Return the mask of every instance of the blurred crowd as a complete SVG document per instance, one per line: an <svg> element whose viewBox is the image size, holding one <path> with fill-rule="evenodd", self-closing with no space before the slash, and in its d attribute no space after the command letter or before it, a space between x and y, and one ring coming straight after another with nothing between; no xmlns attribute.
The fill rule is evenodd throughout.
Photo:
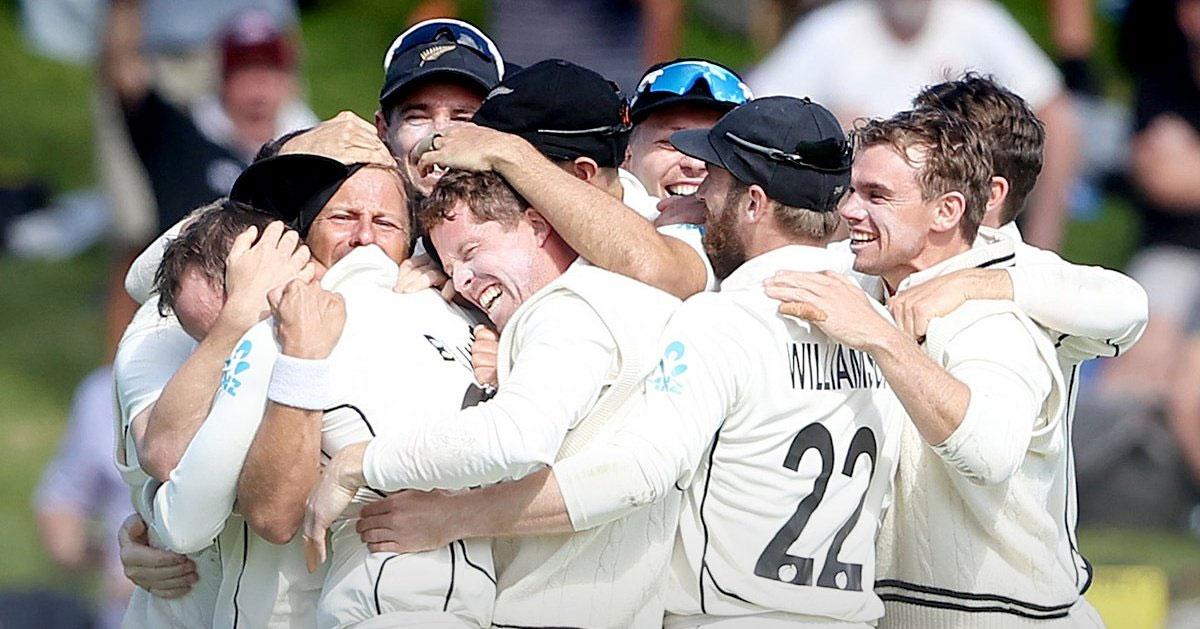
<svg viewBox="0 0 1200 629"><path fill-rule="evenodd" d="M809 96L830 108L848 129L857 118L885 116L906 108L921 87L973 70L992 75L1029 102L1046 126L1046 162L1021 226L1029 243L1059 251L1067 223L1088 204L1088 190L1126 197L1141 221L1136 250L1126 269L1149 293L1151 319L1139 347L1103 362L1084 382L1088 390L1077 413L1075 438L1081 523L1200 529L1200 176L1200 0L1158 0L1096 6L1089 0L1046 0L1052 47L1043 51L1000 3L989 0L780 0L716 1L496 0L488 3L487 29L510 62L522 65L555 56L592 68L631 92L646 67L681 55L684 24L694 17L747 34L764 56L745 74L756 95ZM94 59L98 77L93 102L97 174L109 214L107 234L113 253L106 311L109 355L136 308L121 284L133 256L190 210L225 194L265 142L318 121L303 99L301 8L292 0L25 0L23 17L32 43L53 55ZM47 467L35 498L40 533L50 557L67 571L93 566L105 575L105 626L113 626L129 590L115 555L116 528L131 507L113 464L111 369L105 365L80 383L59 453ZM1105 100L1111 88L1096 70L1098 20L1118 23L1118 54L1133 86L1129 102ZM0 189L0 229L9 228L8 241L50 201L34 187ZM419 2L410 20L459 12L456 1ZM471 117L464 112L420 121L422 133ZM91 28L95 37L72 37Z"/></svg>

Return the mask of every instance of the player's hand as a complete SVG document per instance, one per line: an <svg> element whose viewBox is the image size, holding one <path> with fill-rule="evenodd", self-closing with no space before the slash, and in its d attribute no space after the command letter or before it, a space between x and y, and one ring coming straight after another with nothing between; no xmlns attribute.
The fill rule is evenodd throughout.
<svg viewBox="0 0 1200 629"><path fill-rule="evenodd" d="M346 313L344 300L341 295L324 290L317 282L296 279L290 282L281 290L272 292L269 298L272 313L275 319L275 334L285 355L308 359L322 359L328 357L339 339L345 324Z"/></svg>
<svg viewBox="0 0 1200 629"><path fill-rule="evenodd" d="M512 158L522 140L517 136L474 124L464 123L432 133L419 143L413 150L420 156L417 163L419 173L423 176L430 174L436 166L448 169L479 171L495 170L498 164L507 161L518 161Z"/></svg>
<svg viewBox="0 0 1200 629"><path fill-rule="evenodd" d="M409 258L400 264L400 269L394 291L403 294L418 292L427 288L433 288L441 293L444 299L450 301L455 295L453 284L439 266L429 255L422 254Z"/></svg>
<svg viewBox="0 0 1200 629"><path fill-rule="evenodd" d="M444 491L425 492L407 489L366 505L360 511L356 529L370 552L419 552L440 548L462 537L453 526L462 519L453 507L453 493Z"/></svg>
<svg viewBox="0 0 1200 629"><path fill-rule="evenodd" d="M895 333L896 328L873 307L868 296L846 277L833 271L811 272L781 271L763 283L767 295L784 303L778 308L781 314L798 318L814 324L827 335L842 344L857 349L869 351L889 333Z"/></svg>
<svg viewBox="0 0 1200 629"><path fill-rule="evenodd" d="M325 467L320 480L307 501L303 530L303 539L307 566L310 573L315 571L326 559L326 537L328 529L350 504L359 488L365 484L362 474L362 457L368 442L363 441L343 448Z"/></svg>
<svg viewBox="0 0 1200 629"><path fill-rule="evenodd" d="M701 199L694 195L665 197L657 205L660 214L653 222L656 227L677 224L703 225L706 221L707 215L707 207Z"/></svg>
<svg viewBox="0 0 1200 629"><path fill-rule="evenodd" d="M499 335L493 328L483 325L476 325L473 329L474 338L471 348L471 358L476 381L480 384L494 387L498 386L498 374L497 369L499 341Z"/></svg>
<svg viewBox="0 0 1200 629"><path fill-rule="evenodd" d="M380 141L375 127L352 112L343 110L335 117L319 124L287 141L281 149L280 154L301 153L317 154L335 159L347 165L358 164L394 165L394 159L384 144Z"/></svg>
<svg viewBox="0 0 1200 629"><path fill-rule="evenodd" d="M178 598L190 592L198 577L194 562L183 555L151 547L148 540L146 523L135 513L128 517L119 529L118 536L121 563L126 577L138 586L161 598Z"/></svg>
<svg viewBox="0 0 1200 629"><path fill-rule="evenodd" d="M897 326L909 336L919 342L923 342L931 319L948 315L968 300L979 299L1011 299L1013 294L1011 280L1007 272L995 269L965 269L935 278L899 293L889 300L887 306L894 318Z"/></svg>
<svg viewBox="0 0 1200 629"><path fill-rule="evenodd" d="M236 237L226 258L225 284L227 297L220 315L228 322L237 324L246 329L269 314L268 293L295 278L311 279L315 271L308 248L300 242L298 233L285 227L282 222L276 221L266 225L257 243L258 229L251 226Z"/></svg>

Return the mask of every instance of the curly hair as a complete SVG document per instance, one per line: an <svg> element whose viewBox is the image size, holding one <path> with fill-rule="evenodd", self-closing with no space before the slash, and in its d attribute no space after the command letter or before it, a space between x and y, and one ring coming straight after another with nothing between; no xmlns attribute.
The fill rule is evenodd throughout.
<svg viewBox="0 0 1200 629"><path fill-rule="evenodd" d="M463 202L478 222L495 221L507 227L515 225L520 219L524 210L530 207L527 201L508 184L501 176L493 172L450 171L444 175L418 209L419 222L424 233L451 217L456 206Z"/></svg>

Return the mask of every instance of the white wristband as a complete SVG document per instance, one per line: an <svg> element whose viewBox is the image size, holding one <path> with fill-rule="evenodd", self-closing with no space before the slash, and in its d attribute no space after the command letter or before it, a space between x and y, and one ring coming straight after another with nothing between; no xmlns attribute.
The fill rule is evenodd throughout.
<svg viewBox="0 0 1200 629"><path fill-rule="evenodd" d="M336 386L332 362L327 359L304 359L280 354L275 363L268 389L267 396L272 401L295 408L323 411L337 405L340 401L339 394L340 387Z"/></svg>

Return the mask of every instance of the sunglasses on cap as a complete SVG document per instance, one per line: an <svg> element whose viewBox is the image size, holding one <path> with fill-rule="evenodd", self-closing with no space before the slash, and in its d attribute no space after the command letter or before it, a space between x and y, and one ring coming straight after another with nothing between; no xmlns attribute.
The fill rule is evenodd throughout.
<svg viewBox="0 0 1200 629"><path fill-rule="evenodd" d="M419 47L440 41L457 44L471 50L488 61L496 64L499 78L504 78L504 61L496 46L482 31L470 24L459 20L444 18L423 21L411 27L396 38L388 49L384 59L384 68L386 72L395 56Z"/></svg>
<svg viewBox="0 0 1200 629"><path fill-rule="evenodd" d="M713 63L699 60L688 60L671 63L650 71L641 80L630 103L632 108L640 98L653 93L668 93L682 96L693 90L698 82L703 80L714 100L735 105L740 105L753 97L751 90L739 77L729 70Z"/></svg>
<svg viewBox="0 0 1200 629"><path fill-rule="evenodd" d="M850 169L853 159L853 149L849 142L830 139L813 142L800 142L794 152L787 152L771 147L764 146L747 140L727 131L724 137L741 148L766 157L770 160L825 173L841 173Z"/></svg>

